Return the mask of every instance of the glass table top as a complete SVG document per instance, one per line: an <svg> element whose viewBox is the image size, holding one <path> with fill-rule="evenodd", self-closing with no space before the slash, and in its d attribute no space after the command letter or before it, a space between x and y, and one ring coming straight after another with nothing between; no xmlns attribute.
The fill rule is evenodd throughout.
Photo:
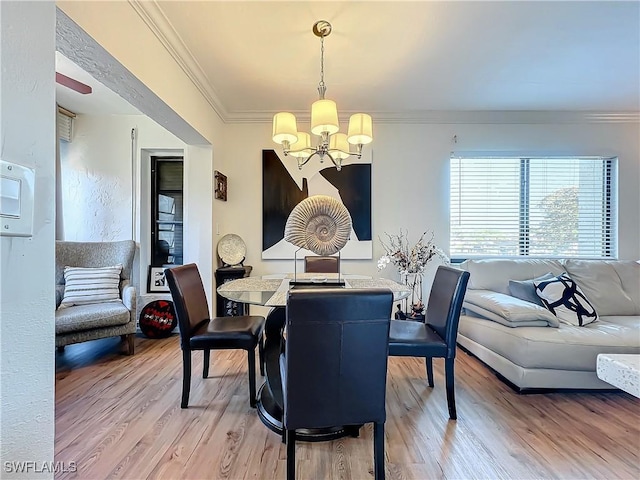
<svg viewBox="0 0 640 480"><path fill-rule="evenodd" d="M278 275L267 275L260 277L249 277L233 280L224 284L217 288L217 292L227 299L243 303L268 306L285 306L288 291L290 287L290 282L294 280L293 274L280 274ZM410 294L410 290L407 286L388 279L380 278L373 278L357 275L343 275L339 278L345 282L344 288L389 288L393 293L395 301L407 298ZM298 281L305 280L310 281L310 286L314 287L323 285L330 286L331 282L338 279L338 274L309 274L297 273L294 278Z"/></svg>

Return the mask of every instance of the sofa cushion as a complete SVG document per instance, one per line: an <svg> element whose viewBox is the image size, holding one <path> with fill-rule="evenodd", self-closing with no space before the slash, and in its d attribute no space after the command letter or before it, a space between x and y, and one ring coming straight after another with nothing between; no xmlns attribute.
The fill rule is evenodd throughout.
<svg viewBox="0 0 640 480"><path fill-rule="evenodd" d="M559 320L568 324L578 326L584 326L597 320L598 315L595 309L575 281L570 278L568 274L564 273L560 275L546 280L538 280L534 281L537 293L549 310L559 318Z"/></svg>
<svg viewBox="0 0 640 480"><path fill-rule="evenodd" d="M128 323L131 319L130 312L120 301L111 303L93 304L73 306L55 311L55 330L56 334L60 334L103 327L121 325Z"/></svg>
<svg viewBox="0 0 640 480"><path fill-rule="evenodd" d="M565 260L564 265L571 278L576 281L599 315L640 315L640 264L632 261L575 260Z"/></svg>
<svg viewBox="0 0 640 480"><path fill-rule="evenodd" d="M59 308L66 308L75 305L80 305L120 301L120 295L119 288L122 265L92 268L74 267L65 267L64 273L65 283L64 296L60 304Z"/></svg>
<svg viewBox="0 0 640 480"><path fill-rule="evenodd" d="M478 315L489 319L510 327L533 326L539 326L544 327L548 326L559 327L558 319L546 308L511 296L487 290L467 290L465 296L463 305L465 309Z"/></svg>
<svg viewBox="0 0 640 480"><path fill-rule="evenodd" d="M508 295L510 294L509 285L509 280L526 280L535 278L550 272L555 275L559 275L565 271L560 261L551 259L521 259L497 259L467 260L460 265L461 268L470 272L470 276L468 285L468 289L490 290Z"/></svg>
<svg viewBox="0 0 640 480"><path fill-rule="evenodd" d="M546 280L551 278L555 275L549 272L548 273L534 279L526 280L509 280L509 287L510 295L519 299L544 307L543 302L537 294L535 288L534 281Z"/></svg>
<svg viewBox="0 0 640 480"><path fill-rule="evenodd" d="M601 317L598 321L583 327L572 326L563 323L557 328L542 328L536 327L508 328L495 322L484 319L466 316L461 316L458 333L524 368L595 371L597 354L602 353L640 354L640 316L612 317Z"/></svg>

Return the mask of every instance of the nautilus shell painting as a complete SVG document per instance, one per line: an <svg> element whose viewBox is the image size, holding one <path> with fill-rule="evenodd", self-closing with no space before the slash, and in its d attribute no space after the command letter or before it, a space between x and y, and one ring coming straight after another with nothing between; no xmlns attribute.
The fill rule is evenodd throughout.
<svg viewBox="0 0 640 480"><path fill-rule="evenodd" d="M284 239L298 247L304 248L318 255L330 255L334 254L343 248L349 239L352 228L352 220L348 210L340 201L332 197L324 195L315 195L305 199L295 206L288 218L285 227Z"/></svg>

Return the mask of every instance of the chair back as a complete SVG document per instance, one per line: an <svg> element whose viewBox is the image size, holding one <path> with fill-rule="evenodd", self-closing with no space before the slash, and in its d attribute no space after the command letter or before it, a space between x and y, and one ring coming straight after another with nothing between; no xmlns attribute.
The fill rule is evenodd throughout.
<svg viewBox="0 0 640 480"><path fill-rule="evenodd" d="M81 267L107 267L122 264L121 280L130 280L132 276L132 272L135 249L135 242L131 240L122 240L124 241L106 242L84 242L56 241L55 247L56 267L55 273L56 285L64 285L64 270L65 266Z"/></svg>
<svg viewBox="0 0 640 480"><path fill-rule="evenodd" d="M289 292L286 310L286 343L285 352L281 358L281 368L283 380L284 424L286 429L313 428L361 424L369 422L384 422L386 418L385 403L389 328L393 297L389 289L361 289L317 288L294 290Z"/></svg>
<svg viewBox="0 0 640 480"><path fill-rule="evenodd" d="M173 300L176 314L178 321L181 339L181 347L184 349L189 349L189 340L195 330L203 323L209 321L210 316L207 299L201 277L196 264L191 263L186 265L174 267L165 270L165 274Z"/></svg>
<svg viewBox="0 0 640 480"><path fill-rule="evenodd" d="M460 314L469 277L469 272L446 266L439 266L435 275L427 306L425 323L435 330L445 341L447 345L447 357L455 356L456 339L457 335Z"/></svg>
<svg viewBox="0 0 640 480"><path fill-rule="evenodd" d="M305 262L305 273L338 273L340 268L340 259L336 256L305 256L304 260Z"/></svg>

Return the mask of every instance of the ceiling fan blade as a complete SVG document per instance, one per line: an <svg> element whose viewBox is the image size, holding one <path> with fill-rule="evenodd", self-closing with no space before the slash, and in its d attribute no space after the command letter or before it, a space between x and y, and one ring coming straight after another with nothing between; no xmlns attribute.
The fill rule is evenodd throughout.
<svg viewBox="0 0 640 480"><path fill-rule="evenodd" d="M92 93L92 87L91 87L76 80L66 76L60 73L56 72L56 82L82 94L87 94Z"/></svg>

